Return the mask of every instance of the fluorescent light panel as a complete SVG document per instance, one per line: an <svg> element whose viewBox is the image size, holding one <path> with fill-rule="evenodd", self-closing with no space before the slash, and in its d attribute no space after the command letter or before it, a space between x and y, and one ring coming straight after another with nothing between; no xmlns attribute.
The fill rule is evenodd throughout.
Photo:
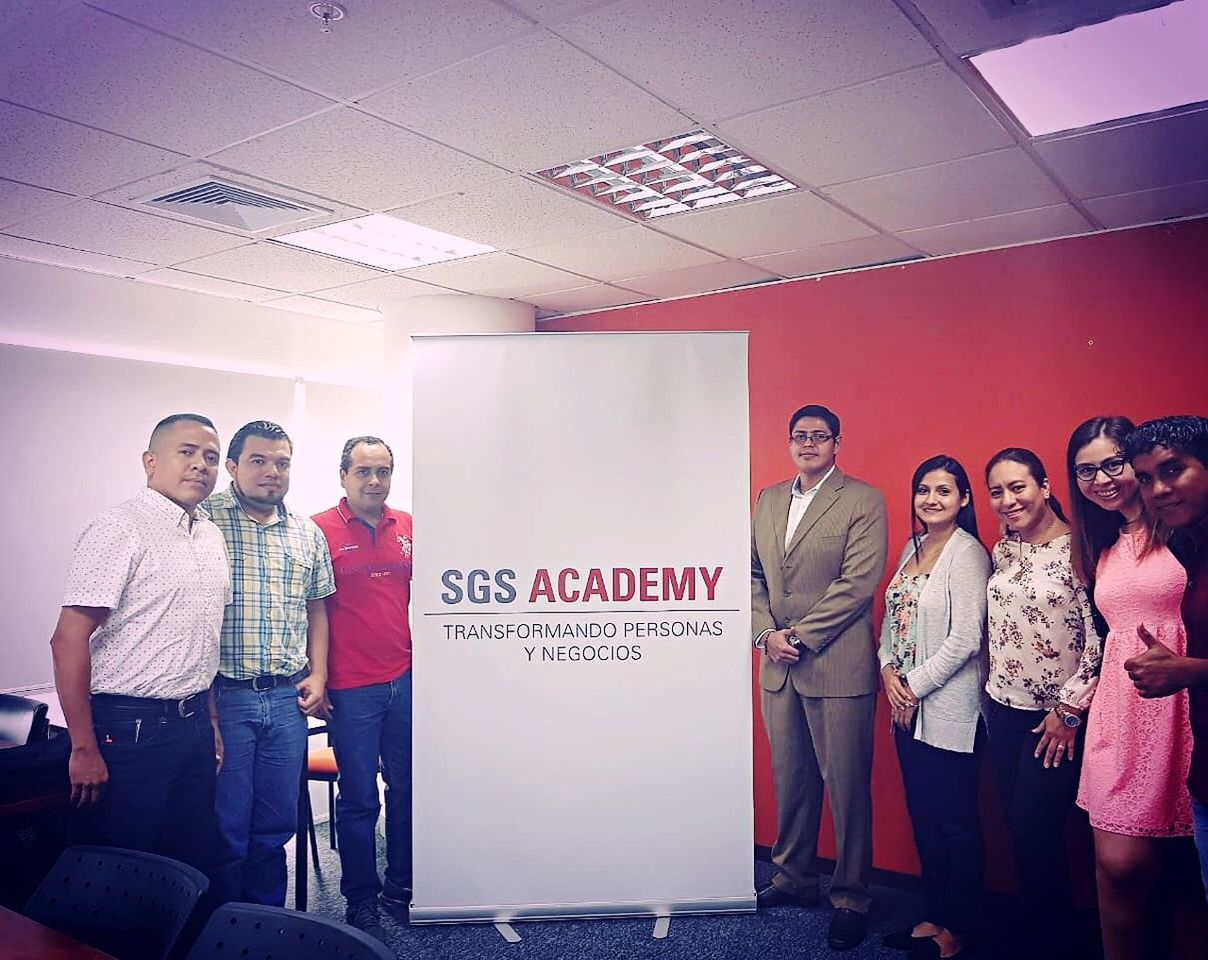
<svg viewBox="0 0 1208 960"><path fill-rule="evenodd" d="M1208 100L1208 54L1204 54L1208 30L1208 0L1179 0L1170 4L975 56L969 59L1032 137L1078 128Z"/></svg>
<svg viewBox="0 0 1208 960"><path fill-rule="evenodd" d="M795 189L797 185L709 133L699 130L642 145L626 147L538 172L542 178L642 220L646 220Z"/></svg>
<svg viewBox="0 0 1208 960"><path fill-rule="evenodd" d="M390 271L394 271L493 252L495 248L467 240L383 214L373 214L316 228L276 237L273 241Z"/></svg>

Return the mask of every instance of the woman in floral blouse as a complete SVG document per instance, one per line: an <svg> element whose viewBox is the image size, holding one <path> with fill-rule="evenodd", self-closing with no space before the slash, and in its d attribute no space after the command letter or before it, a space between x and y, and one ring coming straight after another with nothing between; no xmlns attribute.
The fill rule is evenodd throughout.
<svg viewBox="0 0 1208 960"><path fill-rule="evenodd" d="M1019 877L1024 923L1017 929L1032 938L1030 948L1058 952L1079 938L1072 924L1074 906L1063 828L1078 788L1083 722L1095 688L1102 644L1093 622L1089 599L1072 566L1070 528L1050 488L1046 470L1035 452L1009 447L992 457L985 472L991 501L1003 524L1003 536L992 551L993 571L988 584L989 665L987 722L990 759L1000 784Z"/></svg>

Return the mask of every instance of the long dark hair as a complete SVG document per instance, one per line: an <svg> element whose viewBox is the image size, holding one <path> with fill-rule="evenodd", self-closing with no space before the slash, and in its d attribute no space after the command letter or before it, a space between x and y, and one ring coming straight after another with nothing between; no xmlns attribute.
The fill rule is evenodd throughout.
<svg viewBox="0 0 1208 960"><path fill-rule="evenodd" d="M1066 462L1071 498L1071 525L1074 535L1073 565L1083 583L1092 588L1100 555L1118 539L1121 519L1116 511L1106 510L1083 494L1075 472L1075 465L1078 451L1096 439L1103 437L1113 442L1123 457L1125 449L1125 440L1135 429L1134 422L1123 416L1102 416L1089 419L1074 429L1067 446ZM1142 513L1146 542L1142 553L1151 548L1156 540L1154 524L1147 514Z"/></svg>
<svg viewBox="0 0 1208 960"><path fill-rule="evenodd" d="M916 563L921 549L920 534L926 531L926 524L919 520L914 509L914 495L922 479L927 473L938 470L947 472L955 479L959 496L968 500L959 510L956 519L956 525L977 539L977 522L972 500L971 486L967 472L961 463L947 454L941 454L929 458L921 463L914 472L911 483L910 498L911 533ZM918 529L920 524L924 527L923 532Z"/></svg>
<svg viewBox="0 0 1208 960"><path fill-rule="evenodd" d="M1032 451L1025 448L1013 447L1007 447L995 454L988 462L985 469L985 478L987 483L992 468L999 463L1006 461L1018 463L1026 467L1038 486L1042 486L1048 479L1048 474L1040 458ZM1050 490L1050 495L1047 499L1048 504L1060 521L1069 522L1058 499Z"/></svg>

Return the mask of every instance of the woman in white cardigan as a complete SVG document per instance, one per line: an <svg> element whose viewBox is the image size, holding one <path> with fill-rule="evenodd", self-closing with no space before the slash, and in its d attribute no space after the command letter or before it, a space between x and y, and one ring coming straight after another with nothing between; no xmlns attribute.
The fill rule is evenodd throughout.
<svg viewBox="0 0 1208 960"><path fill-rule="evenodd" d="M982 917L984 859L978 811L978 762L983 739L979 717L987 672L985 638L989 557L978 539L967 471L953 458L942 454L922 462L912 478L912 533L887 589L879 653L883 681L892 711L895 738L921 869L927 914L919 923L884 937L885 946L912 951L912 957L970 957Z"/></svg>

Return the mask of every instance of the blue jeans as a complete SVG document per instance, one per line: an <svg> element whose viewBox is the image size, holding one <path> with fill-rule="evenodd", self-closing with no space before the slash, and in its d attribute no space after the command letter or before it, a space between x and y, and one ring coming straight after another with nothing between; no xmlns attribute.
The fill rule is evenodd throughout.
<svg viewBox="0 0 1208 960"><path fill-rule="evenodd" d="M1208 806L1204 805L1193 799L1192 804L1195 842L1199 858L1203 883L1206 895L1208 895Z"/></svg>
<svg viewBox="0 0 1208 960"><path fill-rule="evenodd" d="M327 691L333 708L329 728L339 770L337 810L338 847L342 866L341 892L350 904L375 896L382 890L377 871L375 830L380 808L377 784L379 761L385 786L387 881L399 887L412 887L411 718L412 688L409 670L394 681L357 688Z"/></svg>
<svg viewBox="0 0 1208 960"><path fill-rule="evenodd" d="M262 692L223 685L221 680L215 682L220 732L224 742L225 760L216 785L217 817L225 848L218 879L221 898L283 907L287 883L287 866L284 846L295 833L300 782L307 745L307 722L298 707L296 687L287 683Z"/></svg>

